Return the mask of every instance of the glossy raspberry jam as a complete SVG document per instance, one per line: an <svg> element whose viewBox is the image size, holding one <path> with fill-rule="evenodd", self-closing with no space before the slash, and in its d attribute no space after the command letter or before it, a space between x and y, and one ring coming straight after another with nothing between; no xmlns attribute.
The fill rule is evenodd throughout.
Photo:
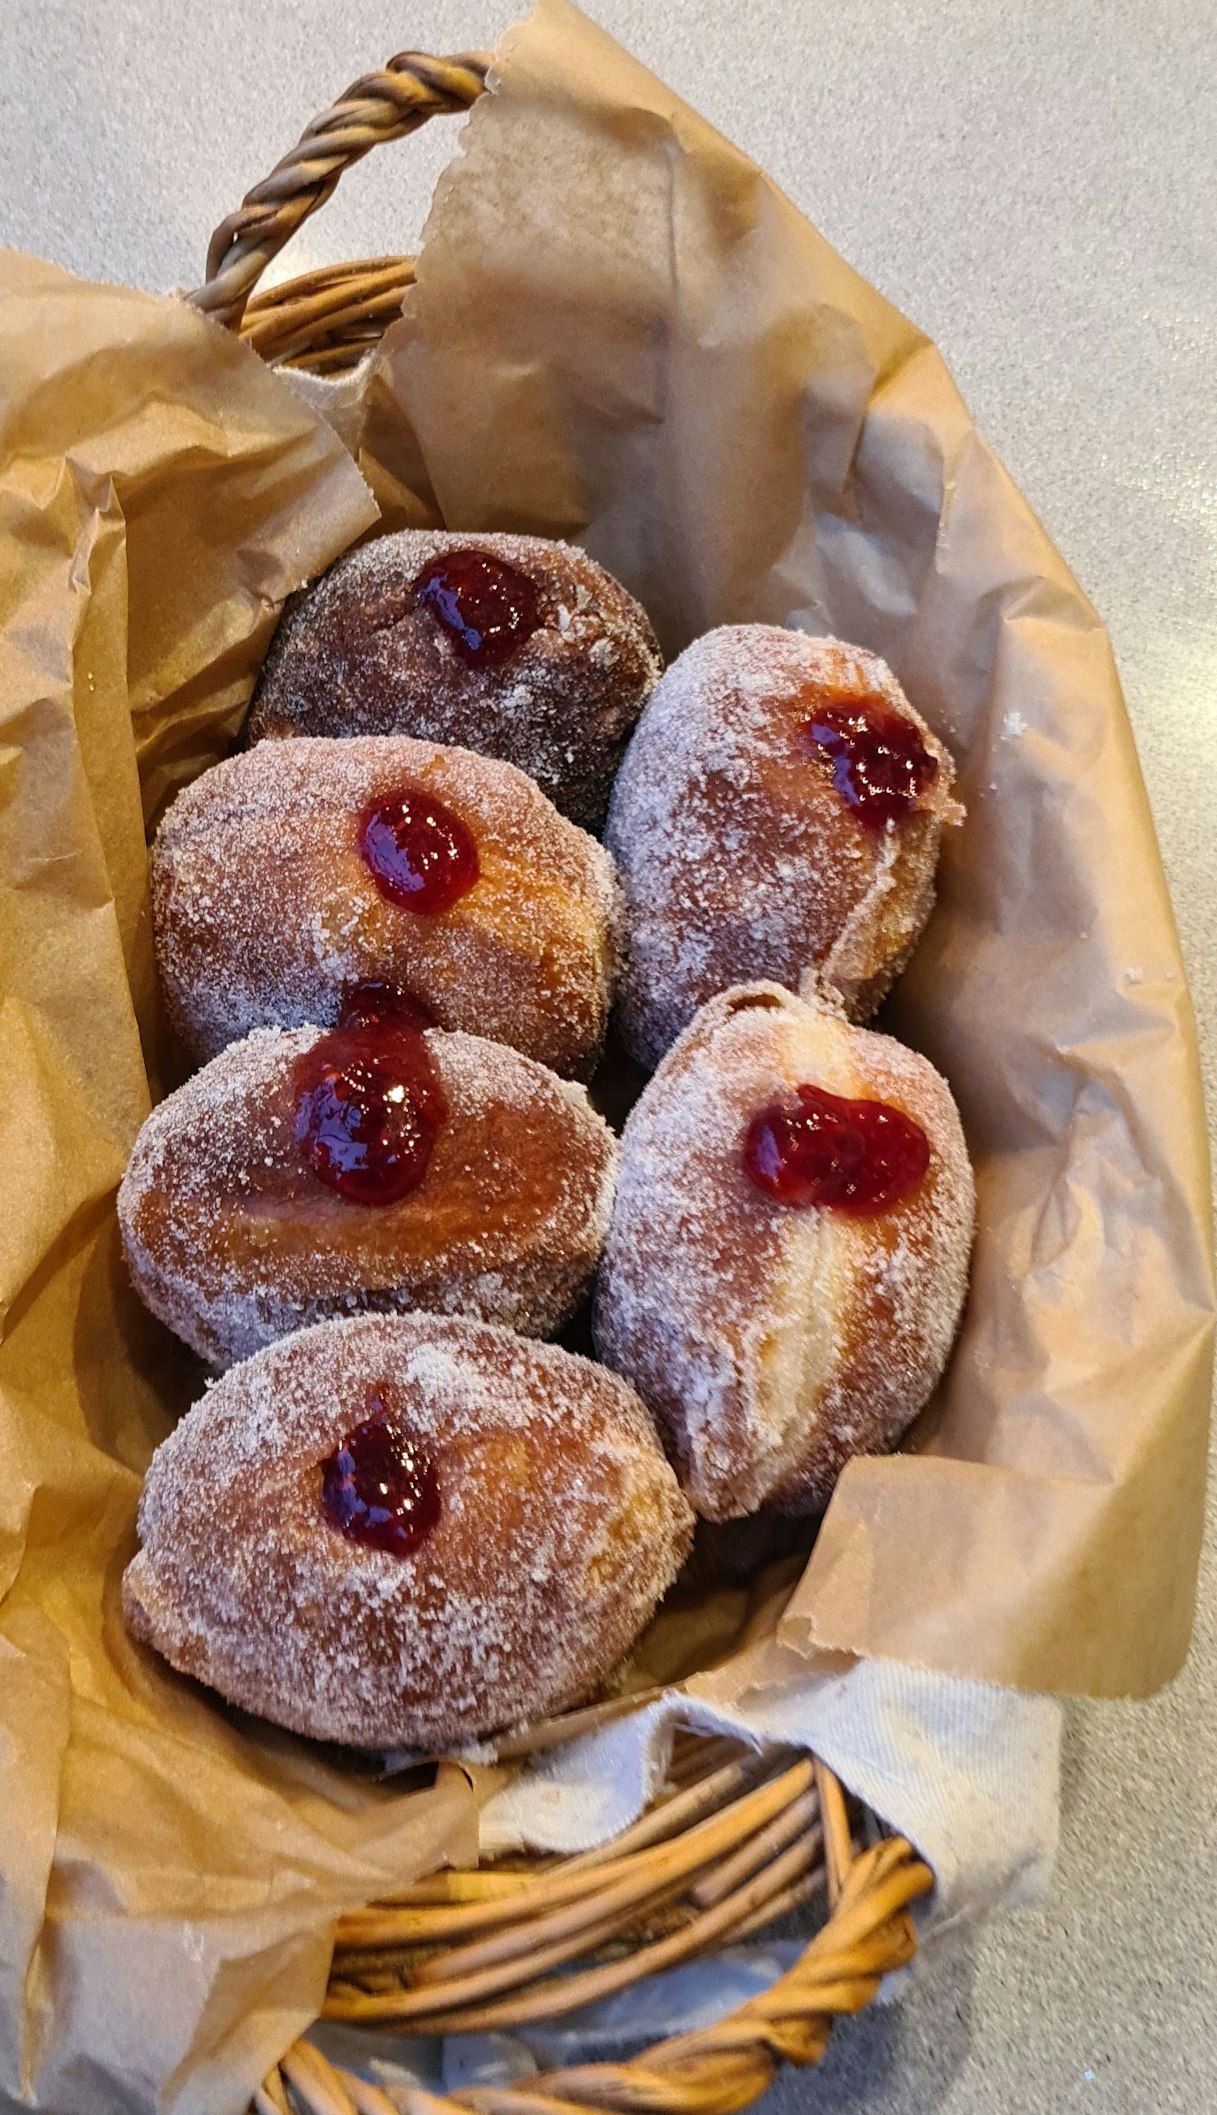
<svg viewBox="0 0 1217 2115"><path fill-rule="evenodd" d="M789 1206L830 1208L857 1217L874 1215L909 1197L922 1182L930 1161L929 1141L921 1127L905 1112L881 1101L843 1099L817 1086L804 1084L782 1099L771 1102L750 1121L744 1141L744 1165L753 1183L770 1197Z"/></svg>
<svg viewBox="0 0 1217 2115"><path fill-rule="evenodd" d="M405 1021L388 1020L334 1030L314 1044L293 1065L294 1137L306 1165L318 1179L351 1203L385 1206L398 1201L423 1180L437 1134L448 1113L442 1087L421 1032Z"/></svg>
<svg viewBox="0 0 1217 2115"><path fill-rule="evenodd" d="M394 1020L421 1031L438 1026L433 1010L422 999L394 984L375 980L366 980L349 986L344 995L338 1021L338 1028L367 1027L383 1021Z"/></svg>
<svg viewBox="0 0 1217 2115"><path fill-rule="evenodd" d="M538 629L540 618L539 590L532 579L504 561L476 549L456 549L445 552L426 565L413 582L416 600L431 610L452 641L454 649L466 663L477 668L501 665Z"/></svg>
<svg viewBox="0 0 1217 2115"><path fill-rule="evenodd" d="M938 762L926 747L916 726L880 694L818 691L814 711L803 725L802 736L810 751L830 767L834 788L867 828L878 830L908 814L917 799L937 778Z"/></svg>
<svg viewBox="0 0 1217 2115"><path fill-rule="evenodd" d="M442 1512L441 1494L435 1467L380 1391L372 1391L367 1399L368 1418L352 1429L323 1464L322 1505L326 1520L347 1538L401 1557L411 1553L434 1530Z"/></svg>
<svg viewBox="0 0 1217 2115"><path fill-rule="evenodd" d="M481 874L477 846L467 826L445 804L419 788L408 787L369 804L360 814L358 836L359 853L374 878L380 894L392 903L424 915L437 915L449 909L473 888Z"/></svg>

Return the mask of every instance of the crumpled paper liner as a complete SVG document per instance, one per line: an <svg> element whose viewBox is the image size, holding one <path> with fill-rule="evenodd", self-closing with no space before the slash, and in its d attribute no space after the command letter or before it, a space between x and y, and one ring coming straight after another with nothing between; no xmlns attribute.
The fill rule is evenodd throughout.
<svg viewBox="0 0 1217 2115"><path fill-rule="evenodd" d="M0 726L3 730L0 1054L0 1289L5 1311L0 1386L0 2100L78 2115L86 2108L236 2109L278 2049L308 2023L325 1987L334 1916L406 1876L476 1850L476 1808L468 1776L449 1764L432 1789L386 1789L265 1728L243 1725L126 1639L117 1604L143 1466L198 1381L132 1296L119 1255L112 1196L149 1098L139 1030L154 1050L158 1039L139 777L150 809L226 744L238 721L280 601L373 518L366 489L331 434L243 349L180 303L78 282L52 267L0 253Z"/></svg>
<svg viewBox="0 0 1217 2115"><path fill-rule="evenodd" d="M883 652L959 755L970 819L944 864L941 906L889 1018L952 1076L979 1164L982 1224L973 1299L950 1380L912 1455L849 1467L808 1570L777 1619L761 1588L694 1594L662 1614L638 1661L666 1681L713 1662L722 1708L743 1697L758 1611L794 1655L834 1645L998 1682L1139 1694L1170 1676L1185 1650L1199 1528L1210 1314L1205 1145L1190 1016L1159 866L1107 645L1097 620L973 428L933 348L841 263L758 172L563 0L548 0L506 43L499 90L475 109L463 158L441 184L414 295L340 422L388 518L576 535L641 593L671 652L706 624L751 617L837 630ZM143 826L234 734L281 599L373 524L375 509L335 433L248 352L180 303L94 285L0 254L0 940L3 944L0 1301L0 2097L62 2115L98 2105L231 2115L319 2001L334 1916L426 1867L472 1854L479 1789L462 1770L383 1782L236 1717L128 1642L116 1610L142 1467L198 1378L129 1294L118 1255L112 1195L160 1068L160 1017L151 964Z"/></svg>
<svg viewBox="0 0 1217 2115"><path fill-rule="evenodd" d="M975 428L934 346L844 264L763 175L566 0L544 1L503 43L497 92L476 105L431 211L415 283L373 366L358 454L379 490L464 528L514 528L577 539L644 600L669 655L717 622L764 621L841 634L881 653L958 760L968 824L945 845L937 913L881 1023L927 1053L953 1084L977 1169L981 1215L971 1298L946 1385L908 1453L848 1464L781 1632L788 1645L888 1656L958 1676L1040 1690L1141 1697L1173 1677L1187 1653L1203 1508L1213 1305L1207 1139L1189 997L1140 773L1106 634L1071 575Z"/></svg>

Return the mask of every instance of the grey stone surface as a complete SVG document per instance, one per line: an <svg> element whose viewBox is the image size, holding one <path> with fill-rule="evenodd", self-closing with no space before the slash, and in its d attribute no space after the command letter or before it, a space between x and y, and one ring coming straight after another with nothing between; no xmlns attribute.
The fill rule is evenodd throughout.
<svg viewBox="0 0 1217 2115"><path fill-rule="evenodd" d="M977 416L1108 621L1121 665L1190 965L1209 1077L1217 1060L1217 833L1213 784L1217 774L1217 130L1214 0L862 0L834 6L782 0L744 10L736 0L594 0L599 19L766 167L846 256L938 340ZM1217 1571L1209 1548L1191 1663L1170 1692L1142 1707L1081 1707L1070 1714L1062 1864L1050 1899L927 1961L908 1998L843 2030L819 2075L787 2078L770 2096L769 2115L805 2106L836 2115L1199 2115L1217 2105ZM156 287L198 280L209 229L348 80L405 45L448 50L492 41L511 8L478 0L209 0L4 0L0 10L0 238L88 272ZM453 134L439 126L362 164L298 244L288 267L400 247L417 229Z"/></svg>

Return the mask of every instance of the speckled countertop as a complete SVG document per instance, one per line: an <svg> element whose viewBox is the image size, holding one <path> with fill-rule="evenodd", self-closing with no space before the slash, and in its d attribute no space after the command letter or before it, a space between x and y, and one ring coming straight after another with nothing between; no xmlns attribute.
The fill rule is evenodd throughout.
<svg viewBox="0 0 1217 2115"><path fill-rule="evenodd" d="M1209 1077L1217 1061L1217 394L1217 4L1199 0L854 0L847 7L778 0L744 11L735 0L592 0L600 21L759 161L858 269L936 338L976 414L1107 621L1121 666L1190 967ZM1190 1665L1170 1691L1145 1707L1080 1707L1069 1714L1062 1863L1050 1899L927 1961L909 1997L842 2030L819 2074L787 2077L766 2106L845 2115L1199 2115L1217 2106L1217 1575L1210 1544ZM5 0L0 13L0 238L88 273L156 287L197 282L210 229L347 81L406 45L442 50L489 44L514 11L509 0L209 0ZM418 228L453 133L439 127L360 166L292 253L291 267L397 248Z"/></svg>

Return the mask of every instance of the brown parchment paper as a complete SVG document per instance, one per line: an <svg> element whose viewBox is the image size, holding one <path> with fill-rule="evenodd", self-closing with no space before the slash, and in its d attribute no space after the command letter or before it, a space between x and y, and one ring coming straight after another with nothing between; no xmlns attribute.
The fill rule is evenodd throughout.
<svg viewBox="0 0 1217 2115"><path fill-rule="evenodd" d="M256 359L180 303L78 282L54 268L0 253L0 1292L5 1314L0 1356L0 2101L75 2114L103 2108L238 2109L269 2059L310 2020L325 1984L334 1915L477 1842L469 1780L449 1765L433 1789L391 1792L263 1729L246 1729L128 1643L118 1617L117 1584L130 1549L140 1475L152 1448L197 1385L128 1292L117 1248L112 1193L149 1100L139 1027L156 1043L139 767L149 807L215 753L239 718L278 603L374 517L365 487L337 441Z"/></svg>
<svg viewBox="0 0 1217 2115"><path fill-rule="evenodd" d="M977 1165L981 1212L972 1297L946 1388L912 1455L849 1464L781 1630L784 1643L903 1658L933 1669L1034 1689L1142 1696L1172 1678L1187 1651L1202 1515L1212 1302L1206 1134L1190 1005L1143 787L1107 639L1096 614L974 426L933 345L857 276L752 165L565 0L545 0L504 42L496 94L474 107L459 157L440 182L404 318L387 334L369 389L361 455L387 506L435 508L454 526L522 529L583 542L646 603L669 654L716 622L765 621L835 632L880 652L959 759L968 823L946 846L936 917L881 1024L926 1050L953 1083Z"/></svg>
<svg viewBox="0 0 1217 2115"><path fill-rule="evenodd" d="M839 631L883 652L959 756L970 821L947 851L940 908L887 1020L944 1066L960 1098L980 1176L981 1228L972 1301L949 1382L910 1455L848 1468L804 1576L787 1556L750 1584L682 1589L643 1645L634 1681L672 1680L710 1662L729 1702L732 1652L771 1636L818 1668L829 1647L1032 1687L1143 1694L1171 1676L1186 1649L1199 1532L1211 1306L1204 1129L1186 988L1130 738L1102 627L971 423L934 349L833 254L758 171L563 0L548 0L505 44L496 92L479 104L436 202L408 310L336 421L390 522L437 520L577 537L632 585L673 651L713 622L756 618ZM117 1253L112 1194L155 1081L160 1034L147 922L144 824L235 732L280 602L375 521L375 508L334 431L241 347L179 303L81 283L49 266L0 252L0 1301L0 2100L66 2115L101 2106L231 2115L318 2004L336 1914L474 1846L474 1793L464 1772L383 1783L225 1711L126 1641L116 1609L142 1467L198 1379L129 1295Z"/></svg>

